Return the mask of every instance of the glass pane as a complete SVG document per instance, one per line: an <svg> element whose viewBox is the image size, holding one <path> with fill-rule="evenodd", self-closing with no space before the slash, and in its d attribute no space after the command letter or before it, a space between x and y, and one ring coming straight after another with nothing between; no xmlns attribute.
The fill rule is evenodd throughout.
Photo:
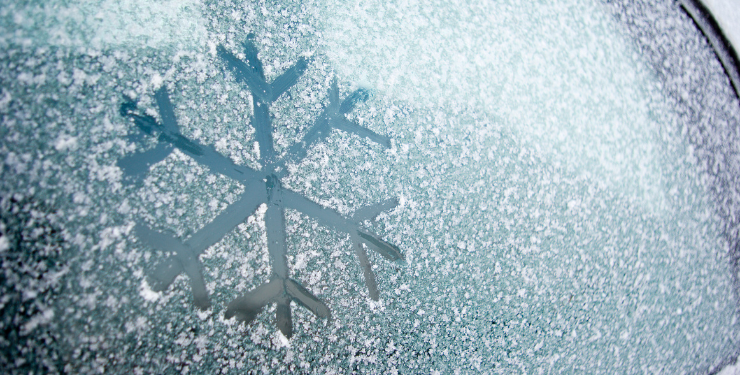
<svg viewBox="0 0 740 375"><path fill-rule="evenodd" d="M307 1L301 2L95 1L91 0L0 5L1 225L0 363L11 372L256 373L647 373L711 372L735 354L740 332L737 321L736 216L739 102L716 56L689 17L674 3L560 1L534 4L511 1Z"/></svg>

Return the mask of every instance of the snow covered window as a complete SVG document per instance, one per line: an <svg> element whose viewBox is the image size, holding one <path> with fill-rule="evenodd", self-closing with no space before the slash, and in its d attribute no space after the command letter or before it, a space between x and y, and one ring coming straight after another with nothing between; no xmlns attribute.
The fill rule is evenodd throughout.
<svg viewBox="0 0 740 375"><path fill-rule="evenodd" d="M709 373L735 361L739 346L740 108L726 63L680 4L673 2L557 0L540 4L511 1L197 1L130 1L92 0L0 5L0 357L0 366L12 373L49 373Z"/></svg>

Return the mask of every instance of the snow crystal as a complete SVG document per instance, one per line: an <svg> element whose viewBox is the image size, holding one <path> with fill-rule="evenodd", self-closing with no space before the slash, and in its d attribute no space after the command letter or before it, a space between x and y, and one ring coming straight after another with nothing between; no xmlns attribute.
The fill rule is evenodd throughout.
<svg viewBox="0 0 740 375"><path fill-rule="evenodd" d="M302 196L282 187L279 175L283 174L287 163L298 164L308 155L308 150L316 143L327 137L332 128L367 138L388 148L391 144L389 139L348 120L345 116L359 102L367 99L367 94L359 89L340 101L337 83L333 82L329 92L329 104L301 140L289 148L281 160L275 152L269 106L296 83L308 66L303 58L270 83L265 82L265 73L254 42L255 37L251 34L244 45L246 60L241 60L219 44L217 51L229 71L250 90L253 106L252 125L255 129L259 151L260 171L237 165L214 149L182 136L166 87L159 88L155 94L160 122L149 114L137 114L137 102L130 100L121 105L120 114L131 118L142 134L157 136L158 142L154 149L127 156L118 163L127 178L140 182L150 166L167 158L176 148L213 172L236 180L248 186L237 201L228 207L221 207L219 200L213 198L208 204L211 211L223 211L211 222L185 241L180 241L169 233L157 232L140 223L134 228L138 238L145 244L161 251L173 251L176 255L167 259L150 275L156 291L162 291L168 288L178 274L185 273L189 278L196 306L202 309L211 307L207 287L204 283L199 256L249 216L249 212L260 208L265 220L269 254L272 262L272 274L269 281L231 302L226 312L226 318L234 317L249 324L267 303L277 302L277 323L283 335L290 337L293 331L290 304L295 302L307 308L320 317L328 317L329 311L325 304L289 276L285 220L285 208L295 209L318 220L323 224L349 233L363 269L366 283L371 297L378 300L377 286L364 246L374 250L391 260L402 260L399 249L360 227L353 220L362 221L376 218L380 213L396 206L395 199L361 209L350 220L337 212L308 200ZM347 267L337 258L334 265L342 271ZM207 179L210 184L216 183L216 176L210 175Z"/></svg>

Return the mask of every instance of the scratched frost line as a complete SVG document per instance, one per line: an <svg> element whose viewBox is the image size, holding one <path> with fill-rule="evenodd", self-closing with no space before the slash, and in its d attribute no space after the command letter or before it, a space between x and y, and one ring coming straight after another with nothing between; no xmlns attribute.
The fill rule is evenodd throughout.
<svg viewBox="0 0 740 375"><path fill-rule="evenodd" d="M323 319L330 316L329 308L296 280L291 279L287 259L285 208L294 209L317 220L320 224L349 234L364 274L364 278L371 299L379 300L377 285L365 247L376 251L388 260L403 262L403 255L397 247L385 241L378 235L362 227L361 223L397 206L396 198L361 208L348 217L316 203L301 195L282 186L280 180L287 175L286 163L298 163L306 157L308 149L328 136L333 129L356 134L389 149L390 139L358 125L345 117L354 107L357 102L366 100L368 96L364 90L357 90L340 102L336 79L329 90L329 102L302 139L287 150L285 156L279 158L274 149L270 111L270 105L297 82L307 67L308 61L302 58L271 83L266 82L252 34L244 45L246 58L242 61L222 46L218 46L218 55L235 78L251 92L254 111L251 118L260 152L260 170L233 163L231 159L217 152L215 148L187 138L181 134L167 90L164 86L154 93L161 121L137 111L137 105L132 99L121 104L120 115L131 118L141 133L130 136L133 141L139 142L142 134L156 137L158 142L155 148L124 157L118 163L127 179L142 179L152 165L164 159L176 148L211 171L238 181L245 186L244 192L212 221L185 240L176 238L172 232L158 232L140 223L134 225L135 234L141 242L153 248L170 254L148 277L155 291L165 291L181 272L188 276L196 307L203 309L210 307L209 295L204 282L199 256L242 222L264 202L267 206L265 220L268 248L272 269L270 280L230 302L225 313L226 319L234 317L248 324L270 303L277 303L276 320L279 328L286 337L292 336L291 302L296 302Z"/></svg>

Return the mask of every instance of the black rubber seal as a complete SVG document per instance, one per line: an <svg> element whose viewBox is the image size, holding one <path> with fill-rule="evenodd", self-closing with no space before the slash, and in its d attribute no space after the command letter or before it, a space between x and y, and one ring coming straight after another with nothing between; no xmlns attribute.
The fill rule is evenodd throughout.
<svg viewBox="0 0 740 375"><path fill-rule="evenodd" d="M722 31L709 9L703 4L701 0L678 0L681 6L698 27L705 36L709 42L722 65L734 88L736 96L740 99L740 60L736 51L726 36Z"/></svg>
<svg viewBox="0 0 740 375"><path fill-rule="evenodd" d="M740 60L736 51L729 40L723 32L710 10L703 4L701 0L678 0L681 7L694 22L709 42L719 60L735 91L735 95L740 99ZM736 290L738 287L738 280L737 276L740 269L740 241L734 238L730 238L730 243L734 243L733 250L730 251L731 255L731 263ZM739 353L736 352L732 357L724 359L720 364L709 371L710 375L718 374L726 366L731 365L736 363Z"/></svg>
<svg viewBox="0 0 740 375"><path fill-rule="evenodd" d="M681 7L697 26L708 41L719 60L734 89L735 94L740 100L740 60L736 51L732 44L722 30L711 12L704 4L701 0L677 0ZM733 277L735 291L735 295L738 296L738 290L740 289L738 275L740 272L740 241L732 235L728 235L728 239L731 243L730 260ZM720 373L726 366L735 364L740 356L740 349L737 349L735 354L728 358L724 358L719 364L709 370L708 374L713 375Z"/></svg>

